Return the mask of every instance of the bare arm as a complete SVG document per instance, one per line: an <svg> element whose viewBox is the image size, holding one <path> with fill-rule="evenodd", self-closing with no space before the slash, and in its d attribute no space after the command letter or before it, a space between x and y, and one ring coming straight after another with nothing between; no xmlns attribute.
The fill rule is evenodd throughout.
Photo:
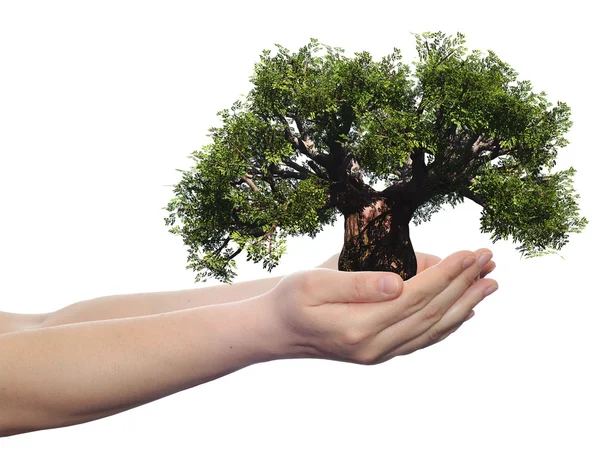
<svg viewBox="0 0 600 450"><path fill-rule="evenodd" d="M78 302L69 305L57 311L45 314L14 314L0 312L0 334L34 328L41 328L74 323L151 315L237 301L263 294L275 287L283 277L279 276L243 282L193 289L174 291L128 294L106 296ZM417 252L418 273L439 262L440 258L436 256ZM333 255L316 268L337 269L339 253Z"/></svg>
<svg viewBox="0 0 600 450"><path fill-rule="evenodd" d="M0 311L0 335L7 333L14 332L24 331L29 329L38 328L47 317L47 314L19 314Z"/></svg>
<svg viewBox="0 0 600 450"><path fill-rule="evenodd" d="M43 429L53 428L87 422L118 413L223 376L252 364L278 358L280 350L273 348L281 340L260 296L243 301L148 316L81 323L9 333L0 336L0 437Z"/></svg>
<svg viewBox="0 0 600 450"><path fill-rule="evenodd" d="M404 334L397 337L413 351L441 340L459 327L490 285L482 280L473 281L482 271L474 265L458 267L467 252L460 252L447 258L445 266L439 265L408 281L400 296L383 298L379 290L381 274L368 272L342 273L329 270L306 271L290 275L266 294L244 300L157 314L18 330L0 335L0 437L32 431L78 424L118 413L223 376L252 364L290 357L305 357L306 349L328 348L334 349L316 356L348 361L347 353L357 348L356 341L368 339L371 353L379 355L384 347L397 348L396 333L374 330L385 322L378 318L366 322L351 311L342 317L337 304L353 300L363 307L372 302L385 318L417 331L412 342ZM326 299L335 321L315 307L315 298ZM383 345L372 345L371 332L382 333ZM437 304L443 301L448 307L456 303L448 312L449 318L444 322L444 309ZM372 359L358 355L349 360L365 363ZM406 321L406 314L415 316L411 321ZM305 336L297 330L309 330ZM322 340L314 343L308 337ZM303 311L297 316L292 310ZM285 321L292 318L293 326ZM314 329L324 330L315 334Z"/></svg>
<svg viewBox="0 0 600 450"><path fill-rule="evenodd" d="M243 282L186 290L116 295L106 296L74 303L54 312L45 314L16 314L0 312L0 335L4 333L75 323L151 315L237 301L263 294L274 288L283 277L279 276ZM417 252L418 273L438 263L440 258L433 255ZM317 267L326 269L337 270L339 252L329 258Z"/></svg>
<svg viewBox="0 0 600 450"><path fill-rule="evenodd" d="M243 282L193 289L174 291L128 294L106 296L74 303L54 312L34 317L28 317L26 321L32 323L39 327L47 327L66 324L83 322L150 315L189 309L204 306L234 302L264 294L274 288L283 277L279 276ZM334 255L317 267L336 270L339 253ZM2 320L0 316L0 335L2 332ZM22 315L24 320L26 315Z"/></svg>
<svg viewBox="0 0 600 450"><path fill-rule="evenodd" d="M48 314L41 324L45 327L78 322L149 315L188 309L203 306L233 302L263 294L274 288L283 277L279 276L237 283L229 285L225 284L203 288L184 290L107 296L75 303L55 312ZM440 258L435 256L417 252L418 266L418 273L439 262ZM336 253L317 267L336 270L340 253Z"/></svg>
<svg viewBox="0 0 600 450"><path fill-rule="evenodd" d="M190 309L205 306L223 304L242 300L266 293L276 285L282 277L271 277L262 279L236 283L229 285L225 284L195 289L161 292L112 295L74 303L52 313L47 314L41 323L41 327L47 327L73 323L151 315Z"/></svg>

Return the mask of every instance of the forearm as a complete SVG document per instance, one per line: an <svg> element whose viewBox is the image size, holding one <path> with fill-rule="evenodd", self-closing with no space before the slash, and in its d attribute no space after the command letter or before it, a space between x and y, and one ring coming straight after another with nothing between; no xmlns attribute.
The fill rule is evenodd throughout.
<svg viewBox="0 0 600 450"><path fill-rule="evenodd" d="M258 280L193 289L176 291L113 295L77 302L55 312L46 315L40 327L46 327L74 323L159 314L211 305L229 303L261 295L269 291L279 282L282 277L272 277Z"/></svg>
<svg viewBox="0 0 600 450"><path fill-rule="evenodd" d="M43 319L38 327L46 327L73 323L150 315L182 310L216 304L220 304L233 302L264 294L276 286L283 276L279 276L243 282L194 289L174 291L115 295L101 297L72 304L54 312L43 315ZM338 253L316 267L337 270Z"/></svg>
<svg viewBox="0 0 600 450"><path fill-rule="evenodd" d="M275 347L281 340L261 296L246 301L202 307L156 315L57 326L2 335L0 339L0 436L82 423L118 413L174 393L215 379L252 364L282 357L280 349Z"/></svg>

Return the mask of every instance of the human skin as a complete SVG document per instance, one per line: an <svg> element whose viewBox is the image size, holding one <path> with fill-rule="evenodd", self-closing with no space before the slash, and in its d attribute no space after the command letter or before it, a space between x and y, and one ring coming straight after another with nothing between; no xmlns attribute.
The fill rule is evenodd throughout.
<svg viewBox="0 0 600 450"><path fill-rule="evenodd" d="M21 331L65 324L158 314L216 304L228 303L245 299L266 293L277 285L284 276L279 276L243 282L193 289L173 291L112 295L95 298L74 303L51 313L39 314L19 314L0 312L0 334L12 331ZM441 258L434 255L417 252L418 274L440 262ZM338 252L316 267L338 271ZM481 270L482 278L495 269L495 263L491 261Z"/></svg>
<svg viewBox="0 0 600 450"><path fill-rule="evenodd" d="M295 355L288 354L287 358L296 357L322 358L370 365L380 363L401 355L405 355L443 340L474 315L473 308L484 298L495 291L497 284L495 280L482 279L482 269L487 268L492 256L490 250L484 249L476 252L459 252L452 255L407 281L394 274L386 275L398 282L398 290L389 295L377 294L381 277L368 275L381 272L357 272L367 276L359 276L345 282L341 276L347 272L337 272L338 281L325 271L319 269L294 273L287 276L276 286L270 299L277 320L291 340L287 347L295 348ZM337 292L333 294L333 289L323 289L329 283L333 283Z"/></svg>
<svg viewBox="0 0 600 450"><path fill-rule="evenodd" d="M343 272L322 268L298 272L262 284L258 294L247 288L224 302L209 302L213 295L223 295L228 289L205 292L202 306L194 303L196 297L176 296L168 303L169 293L158 293L153 300L142 294L128 311L117 309L114 316L101 318L93 314L77 316L74 312L62 316L65 320L52 322L54 314L45 315L35 326L19 327L0 336L0 436L77 424L112 415L226 375L249 365L277 359L311 357L372 364L439 342L463 323L476 304L484 298L486 287L497 285L494 280L477 279L491 268L489 263L462 268L463 259L490 252L484 249L474 253L466 251L456 253L405 282L395 274L379 272ZM387 296L378 290L378 280L384 276L394 276L398 282L397 292ZM119 298L109 297L105 306L116 305Z"/></svg>

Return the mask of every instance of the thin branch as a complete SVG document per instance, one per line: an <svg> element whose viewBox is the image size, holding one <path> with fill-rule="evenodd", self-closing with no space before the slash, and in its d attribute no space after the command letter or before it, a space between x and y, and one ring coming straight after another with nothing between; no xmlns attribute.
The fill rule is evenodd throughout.
<svg viewBox="0 0 600 450"><path fill-rule="evenodd" d="M423 112L425 107L424 102L425 98L425 94L423 91L423 94L420 99L419 102L419 104L416 111L418 117L420 117L421 116Z"/></svg>
<svg viewBox="0 0 600 450"><path fill-rule="evenodd" d="M311 58L310 55L308 55L305 62L303 69L303 75L307 74L306 73L307 68Z"/></svg>
<svg viewBox="0 0 600 450"><path fill-rule="evenodd" d="M256 185L253 182L250 178L248 178L247 174L241 177L241 178L245 183L249 185L251 189L255 192L260 192Z"/></svg>
<svg viewBox="0 0 600 450"><path fill-rule="evenodd" d="M289 158L285 158L281 161L289 167L294 169L301 173L307 175L307 176L311 174L306 168L299 164L293 161Z"/></svg>
<svg viewBox="0 0 600 450"><path fill-rule="evenodd" d="M228 236L223 243L219 248L219 249L213 252L213 253L215 256L219 254L223 249L223 248L227 246L227 245L230 241L231 240L231 236Z"/></svg>
<svg viewBox="0 0 600 450"><path fill-rule="evenodd" d="M318 177L325 180L329 181L330 179L326 172L323 172L319 166L314 162L314 161L310 160L306 162L313 170Z"/></svg>
<svg viewBox="0 0 600 450"><path fill-rule="evenodd" d="M272 170L271 172L272 174L284 179L297 179L301 180L306 179L310 176L308 174L296 172L288 170Z"/></svg>
<svg viewBox="0 0 600 450"><path fill-rule="evenodd" d="M234 163L225 163L224 165L216 164L214 165L217 167L223 168L228 167L247 167L247 165L246 164Z"/></svg>
<svg viewBox="0 0 600 450"><path fill-rule="evenodd" d="M231 260L237 256L242 251L242 247L240 247L230 256L226 259L226 263L227 262Z"/></svg>
<svg viewBox="0 0 600 450"><path fill-rule="evenodd" d="M279 219L276 219L272 225L270 230L262 236L257 240L257 243L262 241L268 237L272 236L273 234L276 230L279 223ZM285 213L291 203L290 199L283 207L281 214Z"/></svg>
<svg viewBox="0 0 600 450"><path fill-rule="evenodd" d="M276 169L274 169L275 165L273 164L272 163L269 171L269 175L265 178L269 185L274 196L276 196L282 203L286 200L285 198L277 188L275 184L275 180L274 179L273 174Z"/></svg>
<svg viewBox="0 0 600 450"><path fill-rule="evenodd" d="M283 115L279 114L278 116L279 122L286 126L285 127L284 131L286 139L291 143L293 148L299 150L301 150L300 145L300 141L297 136L294 135L287 120Z"/></svg>
<svg viewBox="0 0 600 450"><path fill-rule="evenodd" d="M251 160L245 155L241 152L239 148L234 144L233 145L234 149L252 166L253 164Z"/></svg>
<svg viewBox="0 0 600 450"><path fill-rule="evenodd" d="M377 121L384 130L387 135L389 135L389 131L388 130L377 115L375 115L375 117ZM386 138L390 136L385 136Z"/></svg>
<svg viewBox="0 0 600 450"><path fill-rule="evenodd" d="M483 197L478 194L473 193L468 187L461 187L458 191L458 193L464 197L469 199L476 203L477 204L485 208L487 204L483 198Z"/></svg>
<svg viewBox="0 0 600 450"><path fill-rule="evenodd" d="M327 167L327 162L326 157L318 152L312 139L306 138L304 133L299 128L302 138L295 136L290 127L286 119L283 115L279 115L278 119L285 127L284 131L286 139L292 144L292 147L322 166Z"/></svg>
<svg viewBox="0 0 600 450"><path fill-rule="evenodd" d="M471 150L472 154L477 154L481 151L483 147L480 144L482 143L483 137L479 134L475 133L469 140L467 143L466 148Z"/></svg>
<svg viewBox="0 0 600 450"><path fill-rule="evenodd" d="M297 115L292 114L291 116L294 121L299 132L302 136L305 132L305 129L301 121Z"/></svg>
<svg viewBox="0 0 600 450"><path fill-rule="evenodd" d="M279 224L279 220L277 218L273 224L270 230L262 236L257 240L257 243L262 241L271 236L272 236L276 229L278 224Z"/></svg>

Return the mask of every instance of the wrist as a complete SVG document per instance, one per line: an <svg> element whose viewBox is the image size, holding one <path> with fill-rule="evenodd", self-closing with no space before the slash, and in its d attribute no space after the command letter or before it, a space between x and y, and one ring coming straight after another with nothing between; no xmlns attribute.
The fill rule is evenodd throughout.
<svg viewBox="0 0 600 450"><path fill-rule="evenodd" d="M251 322L254 329L254 335L259 336L262 343L263 355L264 361L271 360L303 358L312 357L311 353L301 341L282 321L277 315L275 306L277 302L286 301L274 289L262 295L248 300L256 303L250 308L255 314L255 319Z"/></svg>

